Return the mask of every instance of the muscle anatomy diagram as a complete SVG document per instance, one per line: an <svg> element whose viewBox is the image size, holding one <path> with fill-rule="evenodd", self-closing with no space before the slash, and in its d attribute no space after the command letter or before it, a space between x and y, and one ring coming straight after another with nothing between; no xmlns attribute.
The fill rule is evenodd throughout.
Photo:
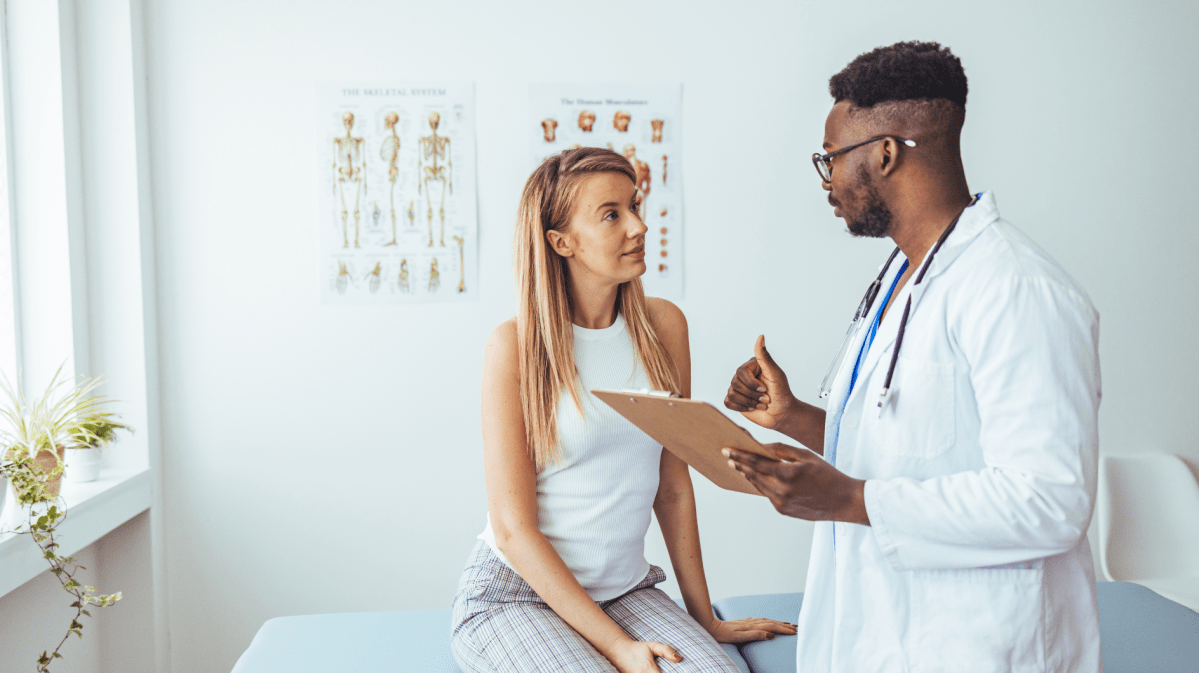
<svg viewBox="0 0 1199 673"><path fill-rule="evenodd" d="M333 184L322 188L320 217L321 293L323 303L398 303L472 300L477 293L477 218L475 181L473 84L465 83L361 85L329 82L318 85L322 172ZM443 276L456 279L458 284L440 283ZM545 129L552 139L555 128Z"/></svg>
<svg viewBox="0 0 1199 673"><path fill-rule="evenodd" d="M530 170L550 156L569 148L598 147L610 149L625 157L634 169L641 206L640 215L650 231L645 242L647 255L656 261L642 278L646 293L671 299L681 299L684 266L681 254L683 227L680 124L682 88L677 84L548 84L531 86L527 128L531 161ZM653 207L649 203L652 191Z"/></svg>

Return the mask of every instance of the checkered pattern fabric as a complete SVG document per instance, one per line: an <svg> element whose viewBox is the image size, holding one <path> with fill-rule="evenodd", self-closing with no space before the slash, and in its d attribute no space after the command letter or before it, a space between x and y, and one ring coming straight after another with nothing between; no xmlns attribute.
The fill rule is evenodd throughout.
<svg viewBox="0 0 1199 673"><path fill-rule="evenodd" d="M459 667L468 673L522 673L545 672L616 673L616 668L585 639L552 610L518 574L500 561L486 544L479 541L466 564L453 605L452 650ZM671 646L684 658L679 664L659 658L655 661L663 673L738 673L737 667L722 650L719 644L680 607L655 585L666 579L663 570L653 565L645 579L626 594L597 604L632 638L639 641L659 641Z"/></svg>

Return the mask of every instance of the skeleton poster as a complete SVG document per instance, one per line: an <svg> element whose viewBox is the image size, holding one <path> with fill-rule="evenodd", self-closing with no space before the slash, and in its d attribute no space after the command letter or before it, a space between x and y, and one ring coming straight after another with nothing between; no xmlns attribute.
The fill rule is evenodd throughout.
<svg viewBox="0 0 1199 673"><path fill-rule="evenodd" d="M477 223L473 85L469 83L323 83L318 85L319 251L321 299L324 304L380 304L474 300L477 296Z"/></svg>
<svg viewBox="0 0 1199 673"><path fill-rule="evenodd" d="M629 159L636 171L642 218L648 229L646 236L647 270L643 278L646 294L674 300L682 299L683 290L683 234L681 150L681 85L555 84L531 86L529 129L533 170L545 158L570 148L583 147L605 147L620 153Z"/></svg>

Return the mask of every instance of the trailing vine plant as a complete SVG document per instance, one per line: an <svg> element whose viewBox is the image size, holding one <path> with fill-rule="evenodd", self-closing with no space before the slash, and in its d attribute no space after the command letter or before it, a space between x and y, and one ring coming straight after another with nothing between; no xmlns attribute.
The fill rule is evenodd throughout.
<svg viewBox="0 0 1199 673"><path fill-rule="evenodd" d="M62 658L60 650L72 633L82 639L82 618L91 616L86 606L106 607L112 605L122 598L121 592L99 596L95 587L81 584L74 575L87 568L78 564L75 557L58 555L55 531L67 513L65 508L60 508L57 502L60 498L47 492L46 482L60 476L64 467L60 464L49 473L42 473L28 455L14 455L12 459L0 466L0 471L13 485L18 504L28 508L28 518L26 527L18 526L12 533L30 535L65 591L76 599L71 605L76 611L66 632L53 650L45 650L37 659L36 673L49 673L52 660Z"/></svg>
<svg viewBox="0 0 1199 673"><path fill-rule="evenodd" d="M52 660L63 658L60 650L72 633L82 639L83 617L91 617L88 606L109 607L122 598L121 592L101 596L95 587L83 584L75 576L84 569L73 556L59 556L56 530L68 513L59 496L47 486L62 475L64 465L53 448L87 435L96 436L87 428L78 427L83 420L95 420L97 413L108 416L101 408L108 398L87 396L99 383L99 379L88 379L71 388L64 398L55 403L49 401L64 382L56 374L45 395L28 405L19 388L15 389L0 375L0 390L8 399L0 407L0 417L9 427L0 429L0 476L11 484L17 503L26 513L27 520L24 526L19 525L11 532L31 537L65 591L75 599L71 605L76 611L65 633L53 650L44 650L36 662L36 673L49 673ZM56 466L47 473L33 460L41 451L55 456Z"/></svg>

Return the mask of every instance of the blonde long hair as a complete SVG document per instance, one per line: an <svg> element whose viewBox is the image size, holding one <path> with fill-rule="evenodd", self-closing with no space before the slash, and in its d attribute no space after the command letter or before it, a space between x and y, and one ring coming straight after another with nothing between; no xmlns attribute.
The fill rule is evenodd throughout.
<svg viewBox="0 0 1199 673"><path fill-rule="evenodd" d="M636 185L636 173L626 158L612 151L595 147L567 150L544 161L529 178L522 193L515 226L514 261L518 301L517 319L521 399L529 451L538 470L560 458L557 423L557 405L563 389L569 392L576 407L583 412L578 373L574 358L572 308L568 286L569 276L566 260L551 249L545 235L548 230L564 231L569 225L580 186L587 177L606 172L623 173ZM681 393L670 358L651 325L641 279L636 278L620 285L617 295L617 310L624 318L638 358L652 387Z"/></svg>

